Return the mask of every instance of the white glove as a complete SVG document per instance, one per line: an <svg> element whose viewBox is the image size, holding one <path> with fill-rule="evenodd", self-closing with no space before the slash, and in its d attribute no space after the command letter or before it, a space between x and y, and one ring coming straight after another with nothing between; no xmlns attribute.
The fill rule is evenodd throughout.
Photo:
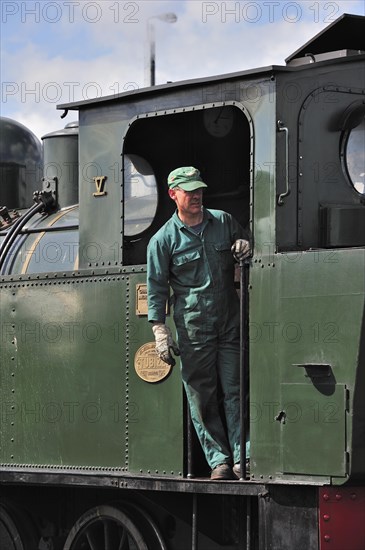
<svg viewBox="0 0 365 550"><path fill-rule="evenodd" d="M171 353L172 352L176 355L180 355L180 351L177 345L174 341L170 330L165 324L159 323L154 323L152 326L156 344L156 352L160 359L169 365L174 366L176 362Z"/></svg>
<svg viewBox="0 0 365 550"><path fill-rule="evenodd" d="M240 261L244 259L250 255L251 253L250 243L246 240L242 239L237 239L231 248L231 251L236 261Z"/></svg>

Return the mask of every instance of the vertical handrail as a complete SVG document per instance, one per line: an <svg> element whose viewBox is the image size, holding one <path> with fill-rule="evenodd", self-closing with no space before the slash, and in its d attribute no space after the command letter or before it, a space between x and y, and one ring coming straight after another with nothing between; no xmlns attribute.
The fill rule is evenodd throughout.
<svg viewBox="0 0 365 550"><path fill-rule="evenodd" d="M248 419L247 401L248 389L247 385L248 377L248 277L249 259L240 260L240 349L240 452L241 480L246 480L246 446Z"/></svg>
<svg viewBox="0 0 365 550"><path fill-rule="evenodd" d="M252 519L251 514L252 516L251 503L251 497L247 495L246 500L246 549L249 550L253 547L253 541L251 535L251 525Z"/></svg>
<svg viewBox="0 0 365 550"><path fill-rule="evenodd" d="M186 401L186 419L187 441L187 478L194 478L193 461L193 453L192 449L193 443L193 429L189 406Z"/></svg>
<svg viewBox="0 0 365 550"><path fill-rule="evenodd" d="M198 495L197 493L193 493L192 514L192 540L191 549L194 550L198 550Z"/></svg>
<svg viewBox="0 0 365 550"><path fill-rule="evenodd" d="M289 195L291 191L289 181L289 132L288 128L284 126L282 121L278 119L277 125L279 133L280 132L284 131L285 133L285 184L286 188L284 193L281 193L278 197L277 202L280 207L285 203L283 199Z"/></svg>

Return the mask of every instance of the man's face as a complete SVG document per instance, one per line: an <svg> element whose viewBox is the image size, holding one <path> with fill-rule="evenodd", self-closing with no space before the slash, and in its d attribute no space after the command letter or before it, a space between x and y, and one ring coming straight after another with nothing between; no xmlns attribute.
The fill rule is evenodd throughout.
<svg viewBox="0 0 365 550"><path fill-rule="evenodd" d="M175 201L178 211L183 214L187 214L191 216L195 215L201 212L202 206L202 200L203 192L202 188L198 189L194 191L185 191L179 188L169 189L169 196Z"/></svg>

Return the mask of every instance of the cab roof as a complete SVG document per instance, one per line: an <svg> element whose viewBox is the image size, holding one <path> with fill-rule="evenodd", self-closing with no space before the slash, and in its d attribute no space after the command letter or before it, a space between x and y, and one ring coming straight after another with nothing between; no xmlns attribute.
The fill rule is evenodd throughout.
<svg viewBox="0 0 365 550"><path fill-rule="evenodd" d="M222 80L231 80L249 76L254 78L267 73L293 71L301 70L308 66L290 66L291 62L307 55L312 55L344 49L360 51L365 49L365 16L361 16L348 14L344 14L329 25L286 59L287 66L275 65L220 75L167 83L155 86L131 90L117 94L64 104L57 105L57 109L62 109L66 111L71 110L77 110L84 107L98 105L106 102L117 101L130 98L136 95L148 95L170 90L176 88L205 84Z"/></svg>
<svg viewBox="0 0 365 550"><path fill-rule="evenodd" d="M292 54L284 60L289 64L292 60L309 55L314 55L332 51L343 50L365 50L365 17L357 15L344 14L325 28Z"/></svg>

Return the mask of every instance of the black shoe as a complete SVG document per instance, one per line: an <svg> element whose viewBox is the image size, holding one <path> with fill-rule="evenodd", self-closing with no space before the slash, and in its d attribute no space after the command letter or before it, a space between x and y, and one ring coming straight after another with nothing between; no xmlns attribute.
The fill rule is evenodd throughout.
<svg viewBox="0 0 365 550"><path fill-rule="evenodd" d="M234 478L231 466L227 464L220 464L213 469L211 473L210 479L213 480L227 480L234 479Z"/></svg>

